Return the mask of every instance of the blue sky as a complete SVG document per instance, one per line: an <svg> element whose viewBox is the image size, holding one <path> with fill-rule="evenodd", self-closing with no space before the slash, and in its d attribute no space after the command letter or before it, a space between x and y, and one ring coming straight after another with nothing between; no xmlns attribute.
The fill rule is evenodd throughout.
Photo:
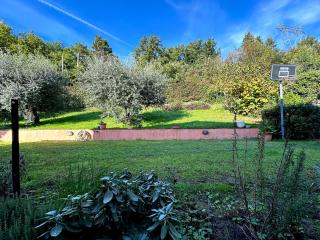
<svg viewBox="0 0 320 240"><path fill-rule="evenodd" d="M124 58L132 53L142 36L153 34L160 36L165 46L172 46L199 39L206 39L211 36L216 40L224 57L229 52L240 46L243 37L246 32L250 31L265 38L269 36L276 38L281 37L275 27L281 23L291 26L298 26L303 27L306 34L310 34L320 38L320 0L90 0L0 0L0 18L13 27L16 33L32 31L48 41L59 41L67 45L77 42L85 43L90 46L97 33L108 40L115 53Z"/></svg>

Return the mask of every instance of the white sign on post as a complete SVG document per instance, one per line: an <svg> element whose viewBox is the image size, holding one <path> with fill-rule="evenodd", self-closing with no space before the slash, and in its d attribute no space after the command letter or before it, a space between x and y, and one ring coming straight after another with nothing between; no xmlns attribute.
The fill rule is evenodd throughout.
<svg viewBox="0 0 320 240"><path fill-rule="evenodd" d="M296 76L296 65L288 64L273 64L271 70L271 80L277 81L288 80L295 80Z"/></svg>

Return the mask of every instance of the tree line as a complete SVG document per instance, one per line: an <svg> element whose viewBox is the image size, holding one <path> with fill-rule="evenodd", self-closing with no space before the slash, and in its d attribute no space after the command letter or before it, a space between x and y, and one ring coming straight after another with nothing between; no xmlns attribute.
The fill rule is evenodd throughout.
<svg viewBox="0 0 320 240"><path fill-rule="evenodd" d="M143 37L135 50L132 62L125 65L113 52L107 40L97 34L90 48L80 43L65 47L59 42L47 42L32 32L28 33L13 34L12 28L0 21L0 107L8 110L8 99L15 94L24 100L26 114L31 122L37 123L38 113L85 106L97 106L105 110L106 114L116 116L120 121L128 123L139 123L139 113L144 107L161 105L165 102L170 103L177 103L194 101L215 102L223 103L226 108L237 114L257 114L261 109L275 105L278 100L277 84L270 81L270 68L272 63L287 63L298 64L298 77L297 81L285 84L285 103L295 103L315 102L320 100L320 41L314 37L307 36L295 46L286 50L280 50L277 46L277 42L270 37L264 41L258 36L248 33L244 36L241 46L228 54L224 60L221 56L220 50L214 39L198 40L172 47L167 47L163 45L160 37L153 35Z"/></svg>

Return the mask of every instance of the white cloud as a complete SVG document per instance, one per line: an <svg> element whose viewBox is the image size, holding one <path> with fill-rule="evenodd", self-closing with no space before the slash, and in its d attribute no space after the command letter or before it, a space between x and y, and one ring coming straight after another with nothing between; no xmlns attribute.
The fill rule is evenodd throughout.
<svg viewBox="0 0 320 240"><path fill-rule="evenodd" d="M283 9L283 8L288 6L289 5L294 1L290 0L273 0L271 1L270 1L266 4L265 4L261 7L261 11L268 12L279 11L277 10Z"/></svg>
<svg viewBox="0 0 320 240"><path fill-rule="evenodd" d="M320 19L320 2L312 1L309 1L302 5L304 6L298 6L293 9L290 10L286 16L287 18L300 25L307 25L312 24L319 21Z"/></svg>
<svg viewBox="0 0 320 240"><path fill-rule="evenodd" d="M181 20L185 23L185 27L182 41L188 41L193 40L196 38L200 38L207 37L213 33L216 29L220 28L220 23L225 19L225 14L223 10L215 1L207 0L191 0L187 1L171 0L165 0L166 3L175 10L180 17Z"/></svg>

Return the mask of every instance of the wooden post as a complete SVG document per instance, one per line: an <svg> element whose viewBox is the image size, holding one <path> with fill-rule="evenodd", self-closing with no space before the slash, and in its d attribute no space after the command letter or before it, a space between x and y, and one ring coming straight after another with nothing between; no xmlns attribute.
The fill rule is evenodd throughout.
<svg viewBox="0 0 320 240"><path fill-rule="evenodd" d="M20 163L19 142L19 116L18 112L19 104L18 99L12 99L11 102L11 113L12 133L12 181L13 193L17 195L20 195Z"/></svg>

